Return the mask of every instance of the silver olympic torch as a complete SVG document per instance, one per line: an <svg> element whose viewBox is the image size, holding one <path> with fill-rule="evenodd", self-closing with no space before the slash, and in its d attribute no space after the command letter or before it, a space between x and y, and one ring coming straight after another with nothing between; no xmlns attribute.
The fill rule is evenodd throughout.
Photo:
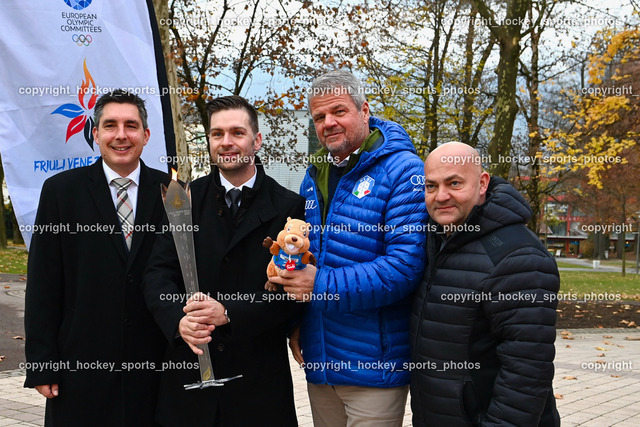
<svg viewBox="0 0 640 427"><path fill-rule="evenodd" d="M177 173L174 172L174 176L168 187L161 184L161 188L164 205L169 221L178 256L187 295L193 295L199 291L199 287L197 275L190 196L188 182L183 189L177 181ZM225 382L242 377L242 375L221 379L215 379L208 344L201 344L197 346L203 351L203 355L198 355L201 381L193 384L184 385L185 390L196 389L201 389L213 386L222 386Z"/></svg>

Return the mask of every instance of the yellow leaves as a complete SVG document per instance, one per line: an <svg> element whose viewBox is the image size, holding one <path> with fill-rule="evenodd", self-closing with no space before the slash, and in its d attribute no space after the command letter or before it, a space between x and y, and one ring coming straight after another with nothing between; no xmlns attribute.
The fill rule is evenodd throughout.
<svg viewBox="0 0 640 427"><path fill-rule="evenodd" d="M632 58L637 59L638 55L637 47L640 40L640 29L632 29L623 31L613 34L611 29L606 29L599 32L598 35L606 46L605 52L599 55L591 55L589 58L590 65L589 74L589 82L592 84L601 84L607 67L611 63L615 60L621 63L627 62Z"/></svg>
<svg viewBox="0 0 640 427"><path fill-rule="evenodd" d="M568 130L557 130L543 142L544 150L573 157L573 161L566 165L573 171L585 169L589 184L602 189L601 175L614 164L623 164L627 161L619 156L623 151L635 145L635 133L632 129L621 132L622 121L634 107L630 94L619 91L620 87L615 85L620 79L629 77L617 70L611 75L610 70L612 63L640 60L640 51L637 47L640 41L640 30L628 30L616 32L612 29L602 29L594 43L594 54L590 55L588 73L590 86L580 91L569 91L563 92L572 100L573 108L565 112L553 111L570 125Z"/></svg>

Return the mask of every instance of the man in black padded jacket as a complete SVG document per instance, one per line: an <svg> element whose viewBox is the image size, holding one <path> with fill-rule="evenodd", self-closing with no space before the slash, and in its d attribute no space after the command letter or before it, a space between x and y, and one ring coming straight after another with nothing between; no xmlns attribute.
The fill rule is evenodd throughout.
<svg viewBox="0 0 640 427"><path fill-rule="evenodd" d="M538 238L524 226L531 215L531 209L521 195L507 182L482 171L480 157L476 150L465 144L453 142L439 147L429 155L425 164L425 199L430 218L427 230L427 249L428 263L423 282L415 297L411 318L412 362L411 399L414 426L461 426L484 425L555 426L560 424L552 390L556 311L559 276L555 262Z"/></svg>

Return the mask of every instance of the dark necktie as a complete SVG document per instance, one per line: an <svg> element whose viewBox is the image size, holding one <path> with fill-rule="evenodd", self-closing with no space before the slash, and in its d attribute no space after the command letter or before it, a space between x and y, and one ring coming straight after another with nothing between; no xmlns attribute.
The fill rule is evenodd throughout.
<svg viewBox="0 0 640 427"><path fill-rule="evenodd" d="M235 217L239 209L239 201L240 203L242 193L241 190L234 188L227 192L225 197L230 208L232 216Z"/></svg>

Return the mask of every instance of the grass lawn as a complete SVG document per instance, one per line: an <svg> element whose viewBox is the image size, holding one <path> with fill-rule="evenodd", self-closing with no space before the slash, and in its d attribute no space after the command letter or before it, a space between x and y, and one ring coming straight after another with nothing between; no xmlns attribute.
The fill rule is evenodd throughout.
<svg viewBox="0 0 640 427"><path fill-rule="evenodd" d="M622 277L620 273L604 272L560 271L561 287L559 292L577 294L577 298L581 298L585 295L600 294L606 293L621 296L615 299L640 301L640 276L635 274L635 269L632 273L628 271L626 276ZM27 274L27 249L5 249L0 251L0 273ZM559 262L558 267L575 268L581 268L573 264ZM596 295L594 299L604 300Z"/></svg>
<svg viewBox="0 0 640 427"><path fill-rule="evenodd" d="M577 294L579 299L585 295L594 297L590 299L607 300L611 299L605 296L604 298L595 296L592 294L603 294L616 295L614 300L633 300L640 301L640 276L627 272L626 276L622 278L621 273L603 272L562 271L560 271L560 275L561 282L560 293L566 293ZM620 298L616 298L619 294Z"/></svg>
<svg viewBox="0 0 640 427"><path fill-rule="evenodd" d="M13 248L7 249L0 250L0 273L25 274L27 273L27 263L28 253L26 249L18 248Z"/></svg>

